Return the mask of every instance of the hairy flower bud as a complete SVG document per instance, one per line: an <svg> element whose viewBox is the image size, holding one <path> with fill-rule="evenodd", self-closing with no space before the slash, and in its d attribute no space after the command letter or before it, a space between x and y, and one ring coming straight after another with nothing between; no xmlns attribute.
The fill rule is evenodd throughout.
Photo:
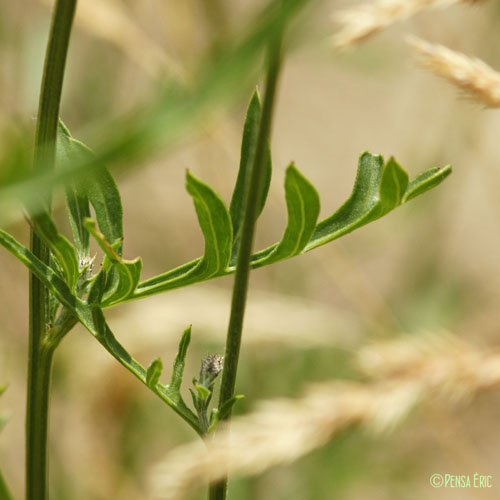
<svg viewBox="0 0 500 500"><path fill-rule="evenodd" d="M216 354L213 355L209 355L202 361L201 365L199 381L200 384L208 388L213 385L216 378L223 368L223 356Z"/></svg>

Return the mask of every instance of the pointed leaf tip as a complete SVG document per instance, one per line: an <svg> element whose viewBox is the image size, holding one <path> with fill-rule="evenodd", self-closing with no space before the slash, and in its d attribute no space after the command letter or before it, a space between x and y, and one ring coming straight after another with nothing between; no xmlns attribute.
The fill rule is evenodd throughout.
<svg viewBox="0 0 500 500"><path fill-rule="evenodd" d="M306 251L313 249L348 233L378 218L388 211L389 207L393 207L400 197L393 192L402 180L399 175L396 164L392 161L385 165L382 155L373 155L368 152L363 152L360 157L354 186L349 198L335 213L319 222L309 242L306 247Z"/></svg>
<svg viewBox="0 0 500 500"><path fill-rule="evenodd" d="M377 217L384 215L395 208L402 203L403 196L407 188L409 180L407 172L401 167L392 156L383 167L383 171L379 191L380 200L379 201L380 207L377 214Z"/></svg>
<svg viewBox="0 0 500 500"><path fill-rule="evenodd" d="M72 161L90 160L99 164L97 169L92 169L88 176L80 176L73 182L67 184L66 195L70 221L73 231L75 241L81 253L87 254L89 242L88 235L83 229L82 220L90 215L89 202L94 208L98 225L108 241L113 242L123 236L123 213L119 191L114 179L107 167L99 162L91 149L81 142L73 138L64 124L60 121L58 139L58 161L62 160L62 164ZM121 254L121 247L116 250Z"/></svg>
<svg viewBox="0 0 500 500"><path fill-rule="evenodd" d="M319 215L320 205L319 195L313 185L304 177L293 163L286 168L285 183L285 196L287 205L288 219L288 223L280 243L271 251L266 254L260 259L254 259L252 264L259 267L265 265L300 254L310 240L316 226L317 219Z"/></svg>
<svg viewBox="0 0 500 500"><path fill-rule="evenodd" d="M191 274L186 275L185 279L189 280L202 281L223 272L229 263L233 237L230 216L223 201L212 188L188 172L186 178L186 189L193 199L199 223L205 239L205 250L203 258Z"/></svg>
<svg viewBox="0 0 500 500"><path fill-rule="evenodd" d="M403 202L407 202L416 197L437 186L452 173L452 165L447 165L441 168L437 167L432 168L425 171L419 175L412 181L409 184L403 197Z"/></svg>
<svg viewBox="0 0 500 500"><path fill-rule="evenodd" d="M182 382L187 352L191 339L191 325L184 331L179 344L178 351L176 356L174 362L171 379L170 383L168 387L168 392L172 394L178 396Z"/></svg>
<svg viewBox="0 0 500 500"><path fill-rule="evenodd" d="M241 147L240 162L238 173L230 205L230 212L234 238L232 254L232 259L235 260L238 249L241 229L244 216L244 206L249 187L251 171L253 167L261 118L262 112L262 107L259 92L256 90L253 95L248 106L243 132ZM266 158L265 172L259 196L258 209L259 216L265 205L272 175L272 163L269 145Z"/></svg>

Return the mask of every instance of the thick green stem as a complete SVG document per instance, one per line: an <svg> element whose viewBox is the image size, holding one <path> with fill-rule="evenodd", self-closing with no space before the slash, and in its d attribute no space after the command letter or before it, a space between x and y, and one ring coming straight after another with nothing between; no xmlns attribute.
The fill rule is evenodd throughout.
<svg viewBox="0 0 500 500"><path fill-rule="evenodd" d="M32 372L36 373L36 378L30 381L28 425L27 448L27 473L26 496L27 500L40 500L48 498L47 475L47 448L48 418L51 372L52 370L53 349L46 349L39 347L37 351L36 360L31 366Z"/></svg>
<svg viewBox="0 0 500 500"><path fill-rule="evenodd" d="M262 114L254 161L252 169L249 188L245 204L245 210L234 282L230 317L227 335L219 403L219 408L233 397L236 379L248 286L250 270L250 263L258 209L258 202L265 168L266 152L270 136L272 117L280 65L280 50L281 44L280 39L272 43L269 54L268 69ZM222 500L226 499L227 478L222 481L209 487L209 500ZM230 418L229 414L226 418Z"/></svg>
<svg viewBox="0 0 500 500"><path fill-rule="evenodd" d="M45 333L43 341L38 344L37 355L30 364L31 373L36 373L36 377L30 379L28 407L29 411L27 419L27 475L26 496L28 500L44 500L48 498L47 475L47 444L52 363L54 352L65 334L71 330L78 320L65 308L54 325Z"/></svg>
<svg viewBox="0 0 500 500"><path fill-rule="evenodd" d="M47 478L47 436L50 378L53 350L44 345L49 321L48 309L48 292L39 280L30 274L30 299L29 303L30 325L26 429L26 500L44 500L48 499ZM34 164L36 170L51 168L55 161L55 145L59 115L59 110L64 72L69 41L77 0L57 0L54 10L45 60L37 122L35 143ZM31 229L31 250L44 263L49 264L49 250ZM50 198L45 202L50 208Z"/></svg>

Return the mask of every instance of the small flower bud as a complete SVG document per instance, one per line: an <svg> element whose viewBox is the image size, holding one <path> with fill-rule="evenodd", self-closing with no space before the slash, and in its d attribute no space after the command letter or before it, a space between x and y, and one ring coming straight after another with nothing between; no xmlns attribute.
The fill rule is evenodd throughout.
<svg viewBox="0 0 500 500"><path fill-rule="evenodd" d="M92 275L93 268L93 264L95 257L96 256L92 257L84 255L80 255L79 258L79 269L80 273L82 273L81 277L84 281L85 280L89 279Z"/></svg>
<svg viewBox="0 0 500 500"><path fill-rule="evenodd" d="M216 354L213 355L209 355L203 360L201 365L199 383L204 386L208 388L213 385L216 378L223 368L223 356Z"/></svg>

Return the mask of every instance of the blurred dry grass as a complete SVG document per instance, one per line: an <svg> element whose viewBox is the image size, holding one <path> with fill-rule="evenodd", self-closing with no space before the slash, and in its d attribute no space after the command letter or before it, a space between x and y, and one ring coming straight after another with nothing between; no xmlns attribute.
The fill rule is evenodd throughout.
<svg viewBox="0 0 500 500"><path fill-rule="evenodd" d="M368 339L445 328L481 347L498 344L500 313L500 234L498 193L500 174L497 148L500 112L484 109L414 65L403 35L411 33L485 60L499 68L500 7L497 1L472 9L461 6L421 15L387 30L347 55L333 54L327 41L334 28L329 18L334 10L351 7L358 1L324 1L304 30L304 42L287 59L279 96L273 140L274 174L269 203L261 219L257 236L259 247L278 239L286 222L282 186L284 169L291 159L320 190L323 216L337 208L349 194L361 150L395 156L413 175L430 166L452 163L455 173L438 189L368 227L305 256L253 273L247 335L237 390L247 396L238 411L247 412L256 399L295 395L311 381L357 377L350 365L351 353ZM55 500L134 500L142 497L150 467L171 448L195 437L169 410L147 393L80 328L67 337L57 355L52 422L53 429L51 474ZM461 412L452 413L438 405L425 411L391 436L378 439L345 432L330 445L289 467L275 469L254 480L238 480L231 485L235 499L415 498L446 499L496 498L499 490L494 475L494 490L432 490L427 481L433 472L494 474L500 463L497 417L500 401L492 392ZM125 212L125 255L143 257L147 277L201 254L202 243L191 202L183 187L186 167L211 184L229 201L237 166L245 102L238 108L208 117L203 127L166 156L159 156L120 180ZM231 277L190 289L174 291L146 302L127 305L108 313L118 336L144 364L160 354L167 364L183 327L193 322L193 340L186 380L196 373L201 356L220 350L226 326ZM158 73L146 70L126 48L77 23L64 94L63 117L72 129L120 114L146 99L158 86ZM0 437L0 462L18 498L22 493L25 371L27 340L27 274L9 255L1 251L0 308L0 382L10 384L0 403L12 416ZM35 114L49 12L38 0L0 3L0 125L19 119L28 123ZM256 7L245 2L221 2L225 18L207 16L206 1L151 0L147 2L117 2L151 43L188 72L217 37L219 25L235 32ZM21 225L9 228L25 243L28 229ZM84 352L91 365L79 358Z"/></svg>
<svg viewBox="0 0 500 500"><path fill-rule="evenodd" d="M417 405L434 400L453 406L464 400L469 400L481 391L495 389L500 386L500 354L478 351L474 346L462 342L448 334L441 332L382 343L375 343L362 349L358 357L360 366L367 376L372 379L371 383L348 383L330 382L314 386L301 398L272 400L261 403L254 412L234 420L229 428L221 430L203 444L198 441L175 449L155 468L152 480L152 497L175 500L180 500L196 487L219 480L226 475L256 475L279 464L288 464L326 443L334 435L356 424L378 433L391 429Z"/></svg>

